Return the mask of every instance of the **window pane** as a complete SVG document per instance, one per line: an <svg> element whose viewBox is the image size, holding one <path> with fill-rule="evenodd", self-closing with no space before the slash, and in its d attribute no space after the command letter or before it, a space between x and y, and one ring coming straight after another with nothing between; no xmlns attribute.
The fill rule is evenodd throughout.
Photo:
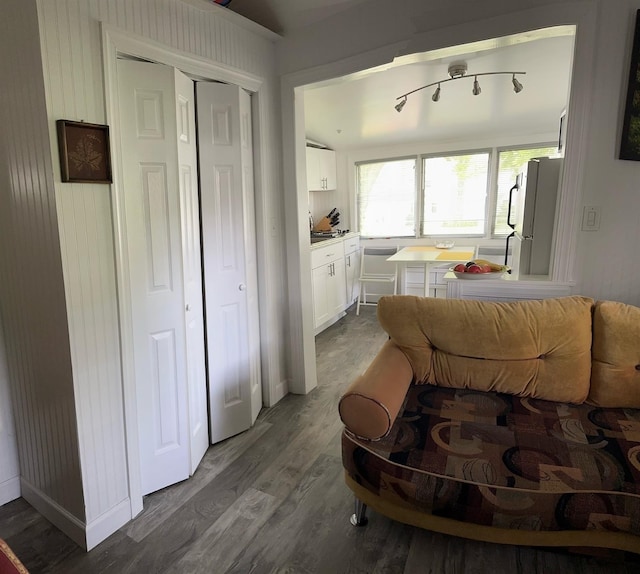
<svg viewBox="0 0 640 574"><path fill-rule="evenodd" d="M474 154L427 158L424 161L424 190L423 235L482 235L485 230L485 205L486 201L489 163L489 153Z"/></svg>
<svg viewBox="0 0 640 574"><path fill-rule="evenodd" d="M363 164L357 165L358 205L359 230L362 236L375 237L403 237L415 235L415 159L397 160Z"/></svg>
<svg viewBox="0 0 640 574"><path fill-rule="evenodd" d="M494 236L504 236L509 234L513 230L507 226L507 218L509 191L515 183L517 175L523 171L528 160L533 158L542 157L548 157L557 154L557 147L542 147L538 148L504 150L499 153L499 162L497 184L498 185L494 226L492 232Z"/></svg>

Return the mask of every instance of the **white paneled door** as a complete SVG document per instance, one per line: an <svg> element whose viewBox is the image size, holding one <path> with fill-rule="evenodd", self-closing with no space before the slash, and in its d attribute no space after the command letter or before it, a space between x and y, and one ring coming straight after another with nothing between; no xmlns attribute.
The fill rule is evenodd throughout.
<svg viewBox="0 0 640 574"><path fill-rule="evenodd" d="M196 86L198 109L199 152L203 258L208 363L211 442L217 442L246 430L254 423L262 405L260 369L259 328L255 229L250 96L237 86L216 83L198 82Z"/></svg>
<svg viewBox="0 0 640 574"><path fill-rule="evenodd" d="M128 266L129 275L142 493L146 494L185 479L195 470L208 445L199 230L197 200L197 170L193 82L171 67L151 63L118 60L118 73L120 122Z"/></svg>

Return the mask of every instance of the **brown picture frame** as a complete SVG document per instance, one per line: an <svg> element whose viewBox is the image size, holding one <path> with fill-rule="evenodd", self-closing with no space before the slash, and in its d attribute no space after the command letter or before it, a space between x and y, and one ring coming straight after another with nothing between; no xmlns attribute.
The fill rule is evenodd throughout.
<svg viewBox="0 0 640 574"><path fill-rule="evenodd" d="M627 94L622 131L619 155L619 159L640 161L640 9L636 13L635 29L629 75Z"/></svg>
<svg viewBox="0 0 640 574"><path fill-rule="evenodd" d="M95 124L61 119L56 122L57 128L62 182L85 183L112 183L112 170L111 166L109 129L108 125Z"/></svg>

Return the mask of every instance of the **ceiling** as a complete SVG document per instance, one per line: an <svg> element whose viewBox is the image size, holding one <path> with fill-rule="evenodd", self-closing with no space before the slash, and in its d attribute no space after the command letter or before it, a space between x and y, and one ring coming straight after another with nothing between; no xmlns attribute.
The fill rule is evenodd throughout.
<svg viewBox="0 0 640 574"><path fill-rule="evenodd" d="M285 37L291 31L320 21L368 0L232 0L227 8Z"/></svg>
<svg viewBox="0 0 640 574"><path fill-rule="evenodd" d="M390 65L305 89L305 117L307 137L337 150L353 149L413 143L480 141L497 135L509 137L557 132L560 115L568 100L574 40L573 28L563 27L526 34L400 58ZM439 102L432 102L433 87L412 94L400 114L394 109L398 96L427 84L448 78L448 67L451 62L467 62L468 70L464 78L442 84ZM477 97L472 94L473 74L494 71L525 71L526 75L517 77L525 87L518 95L514 91L510 75L478 77L482 92Z"/></svg>
<svg viewBox="0 0 640 574"><path fill-rule="evenodd" d="M560 114L567 105L574 44L574 27L567 26L541 30L399 58L385 66L305 88L306 137L337 150L357 149L417 142L425 143L479 141L488 136L514 137L557 132ZM369 0L231 0L230 9L284 36L298 29L321 21ZM466 78L442 84L440 101L432 102L433 87L410 95L401 114L394 109L398 96L427 84L450 77L447 72L449 64L461 61L468 63ZM503 75L478 78L483 92L477 96L472 96L473 74L492 71L524 71L527 75L518 77L525 89L517 95L512 89L511 76Z"/></svg>

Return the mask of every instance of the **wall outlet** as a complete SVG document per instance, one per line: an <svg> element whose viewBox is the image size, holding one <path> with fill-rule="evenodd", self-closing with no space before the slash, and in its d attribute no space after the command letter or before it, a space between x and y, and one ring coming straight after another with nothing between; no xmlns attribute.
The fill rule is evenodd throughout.
<svg viewBox="0 0 640 574"><path fill-rule="evenodd" d="M601 214L599 206L584 206L583 211L582 225L581 229L584 231L594 231L599 229L600 225L600 220Z"/></svg>

